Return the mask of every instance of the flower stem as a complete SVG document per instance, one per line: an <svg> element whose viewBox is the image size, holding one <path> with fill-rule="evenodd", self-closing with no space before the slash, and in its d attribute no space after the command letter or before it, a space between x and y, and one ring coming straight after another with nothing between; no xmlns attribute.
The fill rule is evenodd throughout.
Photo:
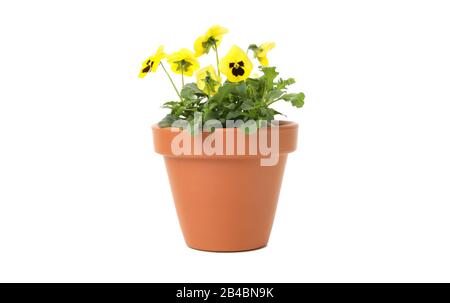
<svg viewBox="0 0 450 303"><path fill-rule="evenodd" d="M214 48L213 46L216 56L217 72L218 77L220 77L219 62L218 50L216 42L214 42Z"/></svg>
<svg viewBox="0 0 450 303"><path fill-rule="evenodd" d="M183 100L176 86L173 81L173 80L170 75L167 71L162 62L160 62L161 67L162 67L169 79L172 85L175 90L181 101L183 101Z"/></svg>
<svg viewBox="0 0 450 303"><path fill-rule="evenodd" d="M184 79L184 75L183 68L181 69L182 81L182 86L183 88L185 84Z"/></svg>
<svg viewBox="0 0 450 303"><path fill-rule="evenodd" d="M282 98L278 98L276 99L266 103L267 106L272 104L278 101L282 100Z"/></svg>

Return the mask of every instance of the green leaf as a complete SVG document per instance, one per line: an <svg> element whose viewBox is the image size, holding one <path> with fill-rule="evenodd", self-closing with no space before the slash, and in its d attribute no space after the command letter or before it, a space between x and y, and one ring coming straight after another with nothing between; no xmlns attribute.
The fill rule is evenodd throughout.
<svg viewBox="0 0 450 303"><path fill-rule="evenodd" d="M298 94L293 93L291 94L286 94L282 96L282 99L289 102L294 106L298 108L301 108L304 104L304 100L305 96L304 93L296 93Z"/></svg>
<svg viewBox="0 0 450 303"><path fill-rule="evenodd" d="M165 116L158 124L159 127L163 128L167 127L171 127L173 123L173 122L177 120L177 117L176 117L171 114L169 114Z"/></svg>
<svg viewBox="0 0 450 303"><path fill-rule="evenodd" d="M270 108L267 110L269 110L268 113L273 116L278 115L283 115L283 114L274 109Z"/></svg>
<svg viewBox="0 0 450 303"><path fill-rule="evenodd" d="M225 104L224 107L228 109L232 109L231 110L235 108L236 108L237 104L233 103L227 103L229 104Z"/></svg>
<svg viewBox="0 0 450 303"><path fill-rule="evenodd" d="M276 89L269 91L267 94L267 98L269 101L273 101L281 97L284 93L284 92L278 89Z"/></svg>
<svg viewBox="0 0 450 303"><path fill-rule="evenodd" d="M211 102L221 102L225 97L229 96L233 89L236 84L234 83L229 82L225 82L218 90L218 92L212 97L210 99Z"/></svg>
<svg viewBox="0 0 450 303"><path fill-rule="evenodd" d="M235 86L234 90L235 94L239 96L244 97L246 96L247 88L247 86L245 82L242 82Z"/></svg>
<svg viewBox="0 0 450 303"><path fill-rule="evenodd" d="M162 107L164 108L168 108L172 109L180 105L180 102L178 101L167 101L169 102L165 102Z"/></svg>
<svg viewBox="0 0 450 303"><path fill-rule="evenodd" d="M284 80L280 78L277 83L276 86L276 88L282 90L286 89L286 87L295 83L295 79L291 78Z"/></svg>
<svg viewBox="0 0 450 303"><path fill-rule="evenodd" d="M216 113L217 112L211 111L207 111L204 116L203 119L205 121L213 119L218 119L218 117Z"/></svg>
<svg viewBox="0 0 450 303"><path fill-rule="evenodd" d="M195 83L189 83L185 85L184 85L180 93L182 98L185 99L192 100L197 98L195 97L207 97L207 96L204 92L199 89Z"/></svg>
<svg viewBox="0 0 450 303"><path fill-rule="evenodd" d="M242 113L239 111L231 111L227 114L226 119L227 120L229 120L234 119L240 116L241 116Z"/></svg>
<svg viewBox="0 0 450 303"><path fill-rule="evenodd" d="M273 82L278 75L280 73L276 72L276 67L262 67L260 68L263 73L263 76L259 78L264 82L266 91L267 90L271 90L273 88L274 84Z"/></svg>
<svg viewBox="0 0 450 303"><path fill-rule="evenodd" d="M252 100L248 99L247 99L241 104L241 108L244 110L249 110L253 108L254 108L255 105Z"/></svg>

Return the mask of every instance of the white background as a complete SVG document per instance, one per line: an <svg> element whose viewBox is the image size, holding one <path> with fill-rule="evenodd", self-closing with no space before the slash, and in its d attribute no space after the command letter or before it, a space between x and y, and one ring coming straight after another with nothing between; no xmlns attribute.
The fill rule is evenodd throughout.
<svg viewBox="0 0 450 303"><path fill-rule="evenodd" d="M218 281L397 282L450 281L450 163L449 159L450 101L450 7L446 1L157 1L17 1L0 2L0 281L57 282L214 282ZM175 97L161 70L142 80L137 77L141 62L161 44L169 51L192 46L194 39L214 23L230 28L220 50L223 55L234 42L245 48L250 43L274 41L278 44L268 57L283 75L297 78L295 89L306 92L306 103L302 111L281 105L288 119L300 122L299 150L289 158L270 243L266 249L246 253L224 254L199 252L186 247L179 228L162 158L153 152L150 126L166 113L159 105Z"/></svg>

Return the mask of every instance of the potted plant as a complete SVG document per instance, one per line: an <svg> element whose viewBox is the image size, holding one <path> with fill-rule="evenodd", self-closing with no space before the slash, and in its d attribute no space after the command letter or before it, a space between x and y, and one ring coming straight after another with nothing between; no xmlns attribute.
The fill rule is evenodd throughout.
<svg viewBox="0 0 450 303"><path fill-rule="evenodd" d="M226 252L252 250L266 246L274 218L287 155L296 149L298 124L288 121L278 121L273 118L281 114L270 106L276 102L286 101L298 108L303 106L305 95L301 93L288 93L287 88L295 82L292 78L284 79L279 77L275 67L269 65L267 53L275 47L275 43L250 44L246 52L235 44L220 61L218 49L227 29L217 25L212 27L194 42L194 51L184 48L167 55L162 46L142 64L139 76L143 78L160 67L164 71L173 87L177 98L162 105L170 111L160 122L152 127L155 151L163 155L181 228L187 245L194 249ZM200 69L199 57L212 52L214 64ZM181 75L181 89L178 89L168 69L168 65L173 73ZM260 75L253 74L253 60L259 63ZM196 83L185 83L185 78L195 75Z"/></svg>

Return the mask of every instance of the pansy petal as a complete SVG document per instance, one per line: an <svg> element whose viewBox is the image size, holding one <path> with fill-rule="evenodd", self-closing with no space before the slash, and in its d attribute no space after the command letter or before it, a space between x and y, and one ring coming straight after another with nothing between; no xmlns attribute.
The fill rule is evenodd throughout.
<svg viewBox="0 0 450 303"><path fill-rule="evenodd" d="M206 34L207 37L216 37L220 36L220 37L227 33L228 33L228 29L225 28L220 26L221 25L215 25L208 29L208 30Z"/></svg>
<svg viewBox="0 0 450 303"><path fill-rule="evenodd" d="M268 60L266 56L262 57L257 57L258 61L260 62L262 66L268 66L269 64Z"/></svg>
<svg viewBox="0 0 450 303"><path fill-rule="evenodd" d="M198 57L204 54L205 52L205 50L203 46L203 42L205 41L205 36L200 36L195 40L194 45L195 56Z"/></svg>
<svg viewBox="0 0 450 303"><path fill-rule="evenodd" d="M275 43L273 42L268 42L261 44L258 48L256 53L257 57L262 57L266 56L268 51L269 51L275 47Z"/></svg>

